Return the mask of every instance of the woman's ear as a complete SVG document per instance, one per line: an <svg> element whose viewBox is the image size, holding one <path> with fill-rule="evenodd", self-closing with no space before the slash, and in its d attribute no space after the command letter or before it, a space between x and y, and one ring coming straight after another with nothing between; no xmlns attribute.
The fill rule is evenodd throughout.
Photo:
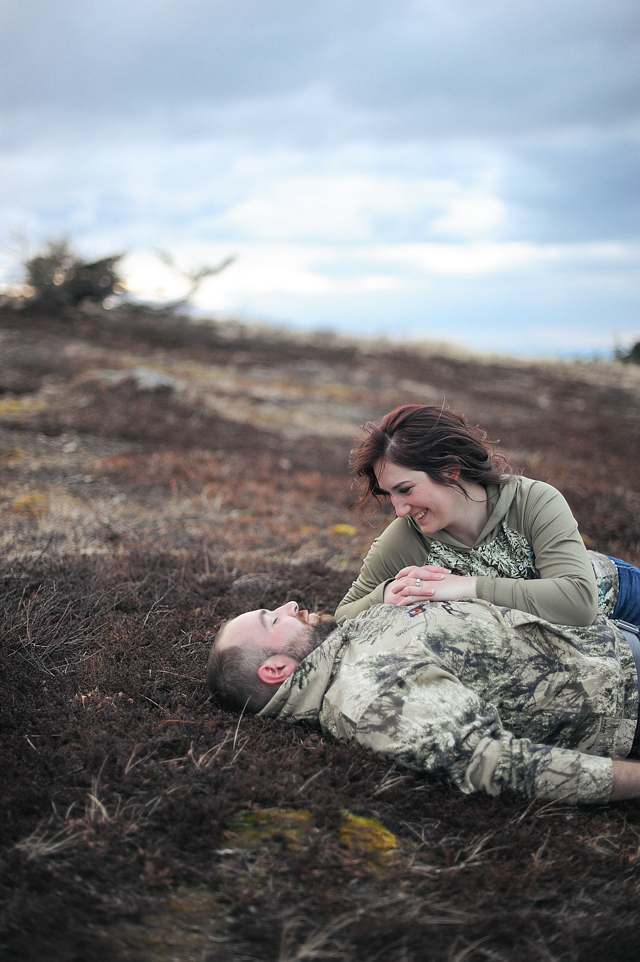
<svg viewBox="0 0 640 962"><path fill-rule="evenodd" d="M449 477L452 482L454 482L458 481L460 474L460 468L456 468L449 472Z"/></svg>
<svg viewBox="0 0 640 962"><path fill-rule="evenodd" d="M258 676L260 680L267 684L280 684L288 678L295 670L299 666L299 661L287 655L282 654L277 654L266 660L258 669Z"/></svg>

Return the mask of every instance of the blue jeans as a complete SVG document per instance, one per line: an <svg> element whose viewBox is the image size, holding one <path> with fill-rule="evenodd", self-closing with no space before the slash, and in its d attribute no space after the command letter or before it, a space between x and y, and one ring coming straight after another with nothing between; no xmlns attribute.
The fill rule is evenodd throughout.
<svg viewBox="0 0 640 962"><path fill-rule="evenodd" d="M618 597L612 618L623 620L640 628L640 569L629 563L616 558L610 558L614 562L618 571L619 579L619 590Z"/></svg>

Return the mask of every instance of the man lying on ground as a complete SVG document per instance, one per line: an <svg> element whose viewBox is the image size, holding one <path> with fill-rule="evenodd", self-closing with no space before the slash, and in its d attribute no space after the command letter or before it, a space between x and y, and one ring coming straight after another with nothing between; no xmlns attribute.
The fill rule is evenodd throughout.
<svg viewBox="0 0 640 962"><path fill-rule="evenodd" d="M638 757L640 745L639 698L640 641L600 614L588 629L553 625L531 614L476 600L405 606L377 605L339 626L331 617L300 611L293 600L272 611L263 609L242 614L222 627L210 652L206 681L225 705L285 721L312 724L342 741L356 741L414 770L445 774L464 794L482 790L493 796L509 788L530 797L556 799L571 804L595 804L640 797L640 763L620 759Z"/></svg>

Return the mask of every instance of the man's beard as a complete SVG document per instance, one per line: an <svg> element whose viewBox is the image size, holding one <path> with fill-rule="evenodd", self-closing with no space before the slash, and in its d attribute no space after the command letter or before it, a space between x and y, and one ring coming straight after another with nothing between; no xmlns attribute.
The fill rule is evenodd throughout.
<svg viewBox="0 0 640 962"><path fill-rule="evenodd" d="M317 624L304 624L304 631L286 645L279 648L278 652L289 656L300 662L319 647L337 627L337 623L331 615L319 615Z"/></svg>

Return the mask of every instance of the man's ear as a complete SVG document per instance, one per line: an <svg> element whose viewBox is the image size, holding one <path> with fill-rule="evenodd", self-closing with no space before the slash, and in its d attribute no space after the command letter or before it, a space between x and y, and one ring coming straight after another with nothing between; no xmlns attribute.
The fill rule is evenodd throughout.
<svg viewBox="0 0 640 962"><path fill-rule="evenodd" d="M295 670L299 666L299 661L287 655L282 654L277 654L267 659L258 669L258 676L260 680L267 684L280 684L288 678Z"/></svg>

